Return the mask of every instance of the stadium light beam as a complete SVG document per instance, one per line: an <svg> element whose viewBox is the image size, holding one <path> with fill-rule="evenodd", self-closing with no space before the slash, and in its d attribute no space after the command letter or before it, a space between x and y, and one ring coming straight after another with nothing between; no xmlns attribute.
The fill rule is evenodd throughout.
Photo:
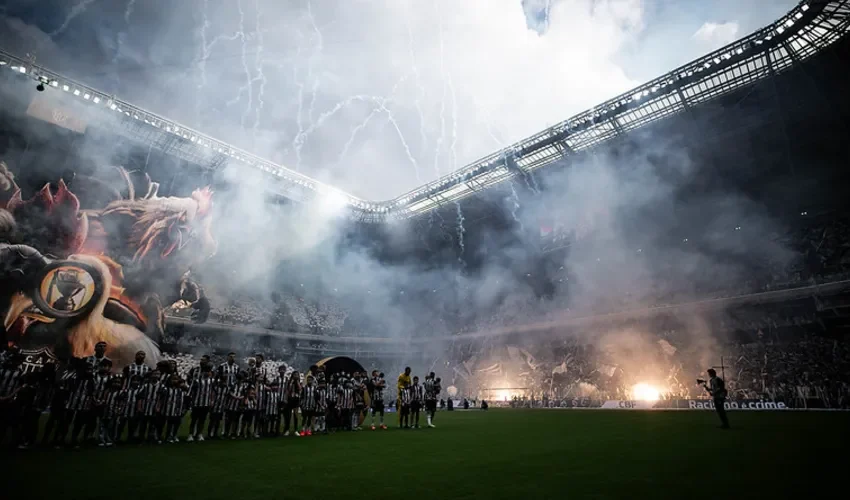
<svg viewBox="0 0 850 500"><path fill-rule="evenodd" d="M348 198L341 192L334 190L328 190L320 195L319 204L321 212L326 215L335 215L341 213L348 204Z"/></svg>

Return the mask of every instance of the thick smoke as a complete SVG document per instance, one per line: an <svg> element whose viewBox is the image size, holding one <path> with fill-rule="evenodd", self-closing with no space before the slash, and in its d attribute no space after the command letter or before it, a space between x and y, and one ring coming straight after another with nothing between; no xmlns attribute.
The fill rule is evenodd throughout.
<svg viewBox="0 0 850 500"><path fill-rule="evenodd" d="M445 1L422 6L389 2L379 7L343 1L334 8L266 2L204 3L202 8L170 2L161 12L120 9L120 19L135 21L86 40L73 26L96 14L94 6L55 27L40 29L15 17L2 18L23 53L38 47L39 61L184 123L367 198L389 198L634 85L617 60L625 46L644 31L646 20L641 2L551 2L544 22L530 31L520 3L479 1L455 7ZM752 261L787 262L793 255L768 237L778 228L761 206L742 194L705 185L700 174L705 167L682 144L656 135L638 137L635 150L580 157L540 178L545 187L528 194L536 179L517 181L513 194L494 203L515 221L510 238L485 230L472 242L462 204L432 218L442 218L453 257L426 265L413 259L387 259L385 253L351 237L351 224L331 199L281 205L269 203L270 182L234 164L218 174L214 230L218 254L196 270L214 298L224 302L239 294L264 303L279 291L340 303L365 336L404 338L455 333L511 331L511 324L528 324L686 300L737 281ZM542 272L559 285L544 299L516 270L517 264L540 260L536 227L553 217L575 241L568 252ZM422 247L421 220L393 223L380 230L382 241L406 250ZM99 141L81 140L75 151L97 176L121 155ZM652 349L643 332L623 331L612 337L645 353ZM689 318L694 345L710 345L711 334L700 317ZM60 28L71 42L85 45L72 57L45 33ZM499 255L474 271L463 268L465 257ZM615 334L591 328L575 333L592 343ZM181 179L170 187L174 192L198 187L199 179ZM114 63L107 75L94 68L105 59ZM267 23L285 18L272 33Z"/></svg>

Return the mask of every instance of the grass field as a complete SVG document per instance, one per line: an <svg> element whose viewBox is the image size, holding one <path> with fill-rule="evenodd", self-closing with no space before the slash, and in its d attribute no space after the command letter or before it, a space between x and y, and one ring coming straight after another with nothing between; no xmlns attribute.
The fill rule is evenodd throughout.
<svg viewBox="0 0 850 500"><path fill-rule="evenodd" d="M117 447L109 449L3 451L7 466L2 488L4 498L86 498L149 499L193 498L234 500L264 496L277 499L366 498L372 500L418 498L771 498L841 496L847 477L850 412L732 412L732 430L718 430L713 412L681 412L518 410L504 410L439 413L436 429L369 431L328 436Z"/></svg>

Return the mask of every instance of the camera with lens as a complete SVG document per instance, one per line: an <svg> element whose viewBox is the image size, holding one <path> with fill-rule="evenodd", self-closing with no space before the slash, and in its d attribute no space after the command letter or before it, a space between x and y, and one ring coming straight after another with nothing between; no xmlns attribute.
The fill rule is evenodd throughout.
<svg viewBox="0 0 850 500"><path fill-rule="evenodd" d="M702 379L698 379L700 378L696 379L697 384L705 384L706 382L706 380Z"/></svg>

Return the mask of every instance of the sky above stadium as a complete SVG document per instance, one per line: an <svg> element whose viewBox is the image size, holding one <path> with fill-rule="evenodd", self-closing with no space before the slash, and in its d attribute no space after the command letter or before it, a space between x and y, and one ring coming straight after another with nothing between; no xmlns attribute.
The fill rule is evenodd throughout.
<svg viewBox="0 0 850 500"><path fill-rule="evenodd" d="M0 7L0 46L18 55L33 55L40 64L150 110L367 199L389 199L558 122L772 22L795 5L795 0L717 1L661 0L98 0L6 0Z"/></svg>

